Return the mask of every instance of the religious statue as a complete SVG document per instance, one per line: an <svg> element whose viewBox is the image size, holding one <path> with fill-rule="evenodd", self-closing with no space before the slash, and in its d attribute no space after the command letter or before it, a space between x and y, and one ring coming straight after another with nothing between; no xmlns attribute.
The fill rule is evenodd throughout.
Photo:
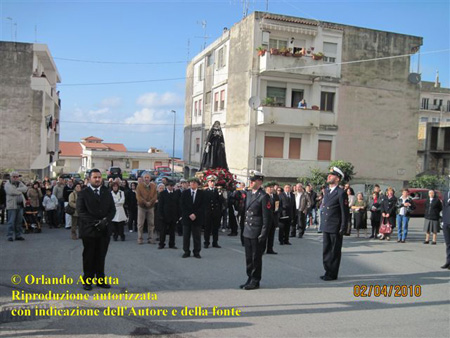
<svg viewBox="0 0 450 338"><path fill-rule="evenodd" d="M222 168L228 170L228 166L226 158L224 138L220 125L220 121L215 121L213 125L208 134L205 145L205 149L203 155L201 163L200 170L201 171L208 169Z"/></svg>

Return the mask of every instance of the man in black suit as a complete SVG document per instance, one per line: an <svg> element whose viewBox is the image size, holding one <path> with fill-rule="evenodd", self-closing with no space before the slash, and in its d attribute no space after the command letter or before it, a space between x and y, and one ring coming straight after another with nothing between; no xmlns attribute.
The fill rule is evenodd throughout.
<svg viewBox="0 0 450 338"><path fill-rule="evenodd" d="M285 185L284 190L279 196L280 202L280 207L279 230L279 241L280 245L292 245L289 241L289 237L291 225L293 225L295 232L295 226L294 222L296 209L295 201L295 197L291 190L291 185Z"/></svg>
<svg viewBox="0 0 450 338"><path fill-rule="evenodd" d="M297 190L295 194L296 208L296 213L297 227L299 231L298 238L302 238L304 235L306 227L306 218L308 210L310 206L310 200L301 183L297 184ZM293 233L291 231L291 237L295 237L296 233L295 234L295 227Z"/></svg>
<svg viewBox="0 0 450 338"><path fill-rule="evenodd" d="M338 167L333 167L330 172L327 178L328 188L326 189L321 210L321 216L323 236L323 265L325 270L325 274L319 278L325 281L337 280L341 257L341 252L343 240L343 236L345 231L349 215L348 200L347 195L343 189L338 186L344 176L343 172Z"/></svg>
<svg viewBox="0 0 450 338"><path fill-rule="evenodd" d="M443 229L444 237L446 245L446 263L440 268L446 269L450 269L450 190L443 194L443 207L442 211Z"/></svg>
<svg viewBox="0 0 450 338"><path fill-rule="evenodd" d="M208 188L204 190L205 208L205 218L204 222L205 226L204 237L204 248L208 248L210 244L210 238L212 233L212 246L216 248L220 248L218 241L218 234L220 225L220 221L222 216L222 211L224 204L224 198L222 194L215 186L216 176L212 175L207 176Z"/></svg>
<svg viewBox="0 0 450 338"><path fill-rule="evenodd" d="M269 197L271 205L271 211L272 215L270 225L268 229L268 233L266 251L267 254L278 254L273 249L274 239L276 227L278 226L279 208L280 203L278 195L274 191L274 182L270 182L265 185L265 190Z"/></svg>
<svg viewBox="0 0 450 338"><path fill-rule="evenodd" d="M169 232L169 248L176 249L175 242L175 230L176 224L179 218L180 212L180 194L174 190L174 182L170 180L167 181L166 189L160 193L158 201L158 212L161 219L160 241L158 249L163 249L165 246L166 233Z"/></svg>
<svg viewBox="0 0 450 338"><path fill-rule="evenodd" d="M190 184L190 188L182 192L181 197L181 207L183 227L183 247L184 253L182 257L186 258L190 256L190 238L192 234L194 244L193 251L194 257L201 258L200 254L201 248L201 229L204 218L204 192L198 189L200 182L198 178L192 178L189 180Z"/></svg>
<svg viewBox="0 0 450 338"><path fill-rule="evenodd" d="M92 169L90 173L88 186L78 193L77 204L77 209L79 220L79 236L82 240L83 244L83 265L84 281L83 288L86 290L92 290L91 280L95 277L101 280L96 285L102 288L110 288L110 285L101 279L105 278L104 268L105 264L105 260L111 235L111 222L115 215L116 211L115 204L109 189L102 184L102 176L100 170L96 169Z"/></svg>
<svg viewBox="0 0 450 338"><path fill-rule="evenodd" d="M268 196L262 188L263 176L261 173L255 171L250 178L250 189L246 195L245 206L244 241L246 260L246 270L248 278L246 283L241 285L240 288L248 290L258 289L260 284L262 269L262 255L265 248L268 231L271 221L271 204Z"/></svg>

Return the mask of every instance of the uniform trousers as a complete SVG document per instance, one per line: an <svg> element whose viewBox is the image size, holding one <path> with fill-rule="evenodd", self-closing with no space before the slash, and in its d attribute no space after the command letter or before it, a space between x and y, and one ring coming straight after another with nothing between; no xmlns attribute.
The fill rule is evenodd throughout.
<svg viewBox="0 0 450 338"><path fill-rule="evenodd" d="M175 246L175 232L176 222L175 220L167 222L164 220L161 221L160 241L159 246L164 248L165 244L166 235L168 232L169 236L169 247L171 248Z"/></svg>
<svg viewBox="0 0 450 338"><path fill-rule="evenodd" d="M277 217L277 215L273 215L272 220L272 221L269 226L267 240L267 252L271 252L275 251L273 249L275 233L276 227L278 222Z"/></svg>
<svg viewBox="0 0 450 338"><path fill-rule="evenodd" d="M193 254L196 255L200 253L201 249L201 224L197 222L188 220L183 222L183 249L186 254L190 254L190 238L192 232L193 244Z"/></svg>
<svg viewBox="0 0 450 338"><path fill-rule="evenodd" d="M259 282L261 280L262 268L262 256L264 249L265 241L260 244L258 238L250 238L244 237L244 241L246 260L246 267L247 275L251 281L255 282Z"/></svg>
<svg viewBox="0 0 450 338"><path fill-rule="evenodd" d="M82 238L83 244L83 268L84 278L92 278L96 277L98 278L105 277L104 269L105 265L105 260L110 240L110 236L104 236L102 237L92 237Z"/></svg>
<svg viewBox="0 0 450 338"><path fill-rule="evenodd" d="M213 245L217 245L218 243L218 235L220 224L220 223L222 216L219 210L215 211L208 211L205 216L204 242L205 246L210 244L210 239L212 233L212 241Z"/></svg>
<svg viewBox="0 0 450 338"><path fill-rule="evenodd" d="M444 222L442 231L443 229L444 238L446 246L446 264L450 264L450 223L445 223Z"/></svg>
<svg viewBox="0 0 450 338"><path fill-rule="evenodd" d="M325 276L333 278L337 278L341 259L341 252L343 241L343 236L337 233L333 233L323 232L323 264L325 271Z"/></svg>

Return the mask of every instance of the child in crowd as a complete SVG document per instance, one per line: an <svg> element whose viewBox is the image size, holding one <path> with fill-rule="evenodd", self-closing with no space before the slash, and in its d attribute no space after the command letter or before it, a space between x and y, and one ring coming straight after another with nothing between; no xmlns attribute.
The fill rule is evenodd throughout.
<svg viewBox="0 0 450 338"><path fill-rule="evenodd" d="M47 221L50 229L51 228L56 228L58 227L57 218L57 213L58 201L55 195L52 194L52 190L51 189L47 189L43 201L43 205L45 209L47 216Z"/></svg>

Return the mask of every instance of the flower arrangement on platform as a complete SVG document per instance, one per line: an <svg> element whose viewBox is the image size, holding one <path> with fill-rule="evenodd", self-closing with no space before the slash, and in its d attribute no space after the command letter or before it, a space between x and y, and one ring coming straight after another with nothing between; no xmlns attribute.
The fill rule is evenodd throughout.
<svg viewBox="0 0 450 338"><path fill-rule="evenodd" d="M226 190L230 191L235 189L237 183L236 179L236 175L234 175L227 170L228 169L220 168L217 168L213 169L208 169L204 171L201 171L202 175L199 175L200 177L201 182L205 185L207 184L207 177L211 175L215 175L217 177L216 186L223 186Z"/></svg>

